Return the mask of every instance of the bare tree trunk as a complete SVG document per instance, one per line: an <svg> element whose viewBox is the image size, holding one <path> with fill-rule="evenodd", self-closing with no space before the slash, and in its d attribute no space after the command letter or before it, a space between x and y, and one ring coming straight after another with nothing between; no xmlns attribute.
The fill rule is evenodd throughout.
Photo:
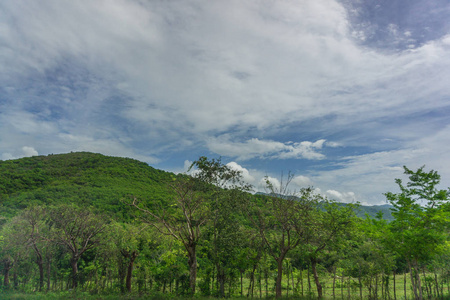
<svg viewBox="0 0 450 300"><path fill-rule="evenodd" d="M436 271L434 273L435 278L436 290L436 294L437 298L438 298L442 297L440 295L439 287L438 278Z"/></svg>
<svg viewBox="0 0 450 300"><path fill-rule="evenodd" d="M317 271L317 260L313 258L311 258L311 266L314 278L315 283L317 288L318 296L317 296L319 299L322 298L322 286L319 280L318 274Z"/></svg>
<svg viewBox="0 0 450 300"><path fill-rule="evenodd" d="M132 274L134 262L138 255L138 253L135 249L130 255L127 269L126 282L126 288L128 292L131 292L132 288L132 283L131 285L132 279Z"/></svg>
<svg viewBox="0 0 450 300"><path fill-rule="evenodd" d="M4 262L4 279L3 283L6 288L8 288L10 283L10 281L9 277L10 271L14 265L14 263L10 261L12 260L6 259Z"/></svg>
<svg viewBox="0 0 450 300"><path fill-rule="evenodd" d="M189 280L190 292L193 296L195 293L196 286L197 268L196 250L195 245L189 245L186 247L188 254L188 262L190 269L190 275Z"/></svg>
<svg viewBox="0 0 450 300"><path fill-rule="evenodd" d="M425 290L426 290L428 297L429 299L432 295L431 286L428 285L426 279L426 277L425 268L422 268L424 279Z"/></svg>
<svg viewBox="0 0 450 300"><path fill-rule="evenodd" d="M418 300L422 300L423 298L423 294L422 290L421 283L420 275L418 265L416 260L415 263L415 268L417 271L415 272L417 285L417 289L419 290L419 296Z"/></svg>
<svg viewBox="0 0 450 300"><path fill-rule="evenodd" d="M283 260L282 258L278 258L277 261L277 270L276 289L276 298L278 298L282 297L282 273L283 265L282 267Z"/></svg>
<svg viewBox="0 0 450 300"><path fill-rule="evenodd" d="M411 283L413 287L413 291L414 293L415 299L419 299L419 297L417 289L416 277L414 276L413 271L414 270L410 262L408 262L409 266L410 275L411 279Z"/></svg>
<svg viewBox="0 0 450 300"><path fill-rule="evenodd" d="M240 287L241 289L240 294L242 298L243 295L243 271L240 271Z"/></svg>
<svg viewBox="0 0 450 300"><path fill-rule="evenodd" d="M39 258L37 258L36 262L38 266L39 272L39 291L41 292L44 286L44 267L43 262L41 257Z"/></svg>
<svg viewBox="0 0 450 300"><path fill-rule="evenodd" d="M78 268L77 263L78 259L74 258L72 258L70 262L72 269L72 288L75 289L77 288L78 284Z"/></svg>
<svg viewBox="0 0 450 300"><path fill-rule="evenodd" d="M47 257L47 291L50 291L51 279L51 258L49 257Z"/></svg>

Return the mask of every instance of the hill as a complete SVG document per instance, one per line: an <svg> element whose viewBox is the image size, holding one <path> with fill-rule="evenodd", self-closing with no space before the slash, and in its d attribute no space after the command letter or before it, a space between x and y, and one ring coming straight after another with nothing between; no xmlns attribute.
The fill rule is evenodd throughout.
<svg viewBox="0 0 450 300"><path fill-rule="evenodd" d="M93 153L83 152L31 157L5 161L0 161L0 202L3 216L8 217L14 215L16 211L24 208L31 204L47 205L72 202L80 205L93 206L128 219L128 208L121 200L131 196L153 203L164 202L168 194L167 184L175 175L171 173L155 169L145 163L129 158L111 157Z"/></svg>
<svg viewBox="0 0 450 300"><path fill-rule="evenodd" d="M121 200L134 196L146 202L148 206L165 202L170 192L167 188L167 183L173 180L175 174L156 169L145 163L129 158L113 157L87 152L78 152L74 153L30 157L13 160L0 161L0 172L2 180L0 180L0 207L2 211L2 216L8 218L14 215L19 210L33 204L49 205L63 203L75 203L79 205L92 206L111 213L124 220L130 219L129 208ZM366 213L374 218L378 212L382 211L385 219L391 220L389 205L381 206L361 206L356 212L357 216L364 217Z"/></svg>

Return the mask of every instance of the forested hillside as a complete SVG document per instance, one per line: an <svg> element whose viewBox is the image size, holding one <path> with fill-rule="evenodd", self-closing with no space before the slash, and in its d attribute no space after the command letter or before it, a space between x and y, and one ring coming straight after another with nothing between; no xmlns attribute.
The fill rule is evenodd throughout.
<svg viewBox="0 0 450 300"><path fill-rule="evenodd" d="M344 295L362 298L407 298L442 297L450 293L449 219L448 191L436 189L440 178L436 171L404 169L410 180L406 185L397 179L400 193L387 192L386 197L391 206L362 208L357 205L337 203L314 193L312 187L293 192L289 188L290 176L282 186L274 186L267 180L268 194L252 195L250 186L243 182L241 174L216 160L203 157L193 163L197 170L194 176L179 175L155 169L139 161L90 153L72 153L0 161L0 251L1 293L22 292L27 294L39 292L54 292L62 295L69 290L99 295L132 293L160 298L187 295L230 297L300 296L335 297ZM380 214L380 208L392 211L390 222Z"/></svg>
<svg viewBox="0 0 450 300"><path fill-rule="evenodd" d="M93 206L109 213L116 214L118 218L130 218L127 213L128 209L120 200L133 196L152 202L164 202L168 194L167 184L176 175L155 169L142 162L133 159L116 157L110 157L99 154L80 152L74 153L31 157L14 160L0 161L0 194L3 216L10 217L17 211L33 204L42 205L72 203L82 206Z"/></svg>

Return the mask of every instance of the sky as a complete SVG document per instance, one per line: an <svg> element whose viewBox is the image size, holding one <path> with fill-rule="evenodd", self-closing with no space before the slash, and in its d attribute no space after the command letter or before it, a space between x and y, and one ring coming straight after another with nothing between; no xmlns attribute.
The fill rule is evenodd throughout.
<svg viewBox="0 0 450 300"><path fill-rule="evenodd" d="M159 169L175 172L185 172L188 165L200 157L219 158L231 167L242 171L243 177L259 191L263 191L262 180L266 175L275 182L290 172L295 175L290 189L312 186L330 199L374 205L386 203L383 192L398 192L394 178L404 178L403 165L414 170L424 165L426 171L433 169L441 173L443 189L450 185L450 3L446 0L299 0L295 1L189 0L178 1L86 0L73 1L49 0L35 1L8 0L0 2L0 161L28 156L85 151L137 159Z"/></svg>

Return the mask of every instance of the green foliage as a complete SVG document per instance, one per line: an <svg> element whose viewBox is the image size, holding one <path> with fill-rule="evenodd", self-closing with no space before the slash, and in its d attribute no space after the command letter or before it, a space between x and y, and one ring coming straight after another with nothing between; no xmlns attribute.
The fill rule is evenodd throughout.
<svg viewBox="0 0 450 300"><path fill-rule="evenodd" d="M128 158L110 157L99 154L81 152L57 155L41 156L5 161L0 161L0 173L3 177L0 181L0 202L3 216L9 218L17 213L17 211L34 204L43 205L75 203L84 206L93 206L107 212L116 215L119 219L131 220L132 216L130 207L123 202L133 196L143 199L149 204L154 203L164 203L169 193L165 184L173 179L173 174L155 169L142 162Z"/></svg>
<svg viewBox="0 0 450 300"><path fill-rule="evenodd" d="M154 169L146 164L132 159L111 157L86 152L33 157L0 162L0 280L9 275L9 287L0 284L0 291L7 291L11 298L40 296L39 263L44 264L45 288L49 279L50 285L46 298L103 299L137 299L141 296L147 299L179 298L189 294L192 289L193 254L188 252L195 248L198 267L195 295L232 297L239 295L251 297L273 295L277 284L282 294L310 296L318 295L313 287L315 279L321 281L327 298L335 289L374 298L381 297L381 283L385 291L391 287L392 272L405 274L407 264L413 271L408 277L408 297L412 295L412 287L422 277L423 291L443 294L450 283L448 226L450 219L450 207L447 190L437 189L440 178L436 171L425 172L423 167L416 171L405 168L409 183L397 180L401 192L385 194L392 207L393 222L386 221L390 217L379 210L387 207L374 208L365 219L354 217L360 208L327 201L307 187L296 194L269 184L272 194L250 195L251 187L242 181L241 173L226 166L221 161L202 157L193 164L193 176L176 175ZM75 230L108 220L108 229L95 237L91 246L78 256L77 291L70 291L73 272L74 253L62 239L65 235L78 249L82 249L83 236L71 238L65 231L64 220L76 224L68 229ZM138 207L147 209L148 213L131 206L134 198L140 202ZM178 238L166 235L176 228ZM83 216L83 212L90 216L89 220L78 222ZM126 277L130 279L130 290L124 286ZM146 215L148 223L141 222ZM191 239L180 240L182 235ZM364 207L359 214L368 211Z"/></svg>

